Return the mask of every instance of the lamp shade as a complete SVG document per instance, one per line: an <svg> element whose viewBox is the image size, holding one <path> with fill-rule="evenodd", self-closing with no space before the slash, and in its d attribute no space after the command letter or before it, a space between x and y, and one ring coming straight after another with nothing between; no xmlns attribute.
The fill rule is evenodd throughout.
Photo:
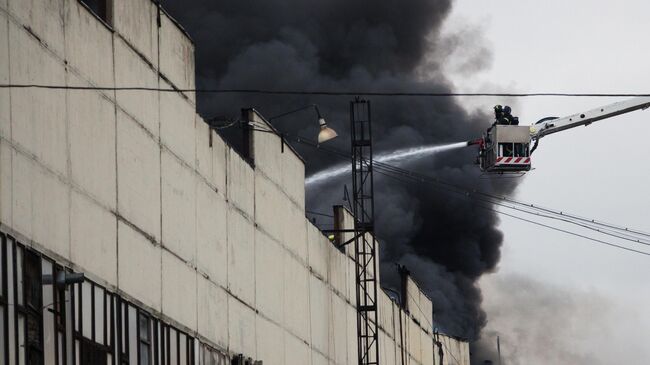
<svg viewBox="0 0 650 365"><path fill-rule="evenodd" d="M333 129L328 127L326 122L325 122L324 118L319 118L320 132L319 130L318 139L318 143L322 143L337 137L338 134Z"/></svg>

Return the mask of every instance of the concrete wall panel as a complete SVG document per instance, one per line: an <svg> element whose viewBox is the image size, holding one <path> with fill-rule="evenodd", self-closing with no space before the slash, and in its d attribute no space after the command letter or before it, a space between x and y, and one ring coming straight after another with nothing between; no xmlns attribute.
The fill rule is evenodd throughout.
<svg viewBox="0 0 650 365"><path fill-rule="evenodd" d="M422 356L421 351L421 336L420 334L421 330L419 326L415 323L409 320L408 331L408 344L409 354L417 361L421 363Z"/></svg>
<svg viewBox="0 0 650 365"><path fill-rule="evenodd" d="M136 298L157 311L161 311L161 292L162 288L161 277L161 251L159 247L155 246L141 234L123 222L118 222L118 284L120 289Z"/></svg>
<svg viewBox="0 0 650 365"><path fill-rule="evenodd" d="M69 187L55 176L40 167L37 167L32 170L32 222L33 232L32 239L67 258L70 258L70 242L69 229L70 225L69 216L70 212L69 203Z"/></svg>
<svg viewBox="0 0 650 365"><path fill-rule="evenodd" d="M256 230L255 235L255 272L256 276L255 283L257 308L266 316L278 323L284 323L284 286L294 284L291 282L286 282L284 276L283 269L286 253L279 244L275 242L264 233Z"/></svg>
<svg viewBox="0 0 650 365"><path fill-rule="evenodd" d="M213 130L211 131L212 137L212 152L213 174L212 182L221 194L226 195L226 150L227 148L225 143L219 135Z"/></svg>
<svg viewBox="0 0 650 365"><path fill-rule="evenodd" d="M353 364L357 363L358 355L357 332L357 312L356 307L346 305L347 318L346 322L347 334L347 360L348 364ZM374 356L370 356L370 362L376 362L377 360Z"/></svg>
<svg viewBox="0 0 650 365"><path fill-rule="evenodd" d="M235 205L249 216L254 218L255 180L255 176L253 168L244 161L232 148L228 148L226 156L227 158L227 196L229 201Z"/></svg>
<svg viewBox="0 0 650 365"><path fill-rule="evenodd" d="M356 306L356 265L354 260L348 257L345 258L346 268L346 298L352 305Z"/></svg>
<svg viewBox="0 0 650 365"><path fill-rule="evenodd" d="M395 365L395 344L392 338L391 338L383 332L380 332L379 335L380 364L385 365ZM427 363L426 364L436 365L431 362Z"/></svg>
<svg viewBox="0 0 650 365"><path fill-rule="evenodd" d="M420 307L422 310L421 322L421 326L426 329L429 333L433 333L433 306L431 301L424 293L420 292Z"/></svg>
<svg viewBox="0 0 650 365"><path fill-rule="evenodd" d="M151 0L131 0L127 1L113 1L114 10L113 27L131 44L153 64L157 64L157 40L158 36L157 19L157 9Z"/></svg>
<svg viewBox="0 0 650 365"><path fill-rule="evenodd" d="M152 140L141 127L122 112L118 110L117 131L118 211L123 216L160 242L161 235L160 161L160 149L156 141Z"/></svg>
<svg viewBox="0 0 650 365"><path fill-rule="evenodd" d="M13 226L12 211L13 198L12 187L12 150L10 145L0 138L0 221L8 225Z"/></svg>
<svg viewBox="0 0 650 365"><path fill-rule="evenodd" d="M283 329L275 324L258 315L256 318L256 330L257 352L257 359L262 359L264 364L265 365L277 365L292 364L292 362L285 360L285 335ZM292 358L293 354L288 353L288 360Z"/></svg>
<svg viewBox="0 0 650 365"><path fill-rule="evenodd" d="M255 302L255 249L254 244L255 236L253 223L240 214L237 210L229 207L227 220L228 222L228 287L231 292L239 298L252 306Z"/></svg>
<svg viewBox="0 0 650 365"><path fill-rule="evenodd" d="M393 326L394 322L393 317L393 302L382 290L378 290L378 316L380 327L386 332L389 337L394 337L394 330Z"/></svg>
<svg viewBox="0 0 650 365"><path fill-rule="evenodd" d="M195 85L194 54L194 47L191 41L173 22L164 12L161 16L161 28L159 29L160 45L160 70L178 89L193 89ZM194 93L188 93L189 98L194 100Z"/></svg>
<svg viewBox="0 0 650 365"><path fill-rule="evenodd" d="M162 244L187 261L195 263L196 247L196 178L194 173L181 163L167 151L163 151L161 156L162 192Z"/></svg>
<svg viewBox="0 0 650 365"><path fill-rule="evenodd" d="M347 364L347 323L348 319L347 316L346 303L339 297L335 295L332 295L332 333L330 337L329 350L330 358L335 360L336 364ZM356 326L356 319L353 320Z"/></svg>
<svg viewBox="0 0 650 365"><path fill-rule="evenodd" d="M420 290L419 288L413 279L409 277L407 280L407 297L406 299L407 303L407 307L409 311L411 316L416 319L419 323L422 323L422 310L420 307Z"/></svg>
<svg viewBox="0 0 650 365"><path fill-rule="evenodd" d="M287 197L282 197L286 203L284 206L284 214L281 215L275 214L283 218L281 227L283 228L283 241L288 248L293 252L298 255L303 263L307 263L307 235L305 221L306 221L304 208L299 208L290 202Z"/></svg>
<svg viewBox="0 0 650 365"><path fill-rule="evenodd" d="M197 266L201 272L207 273L211 280L225 287L227 286L227 205L224 198L218 194L201 179L197 179L197 197L196 201L197 211L196 215L197 235Z"/></svg>
<svg viewBox="0 0 650 365"><path fill-rule="evenodd" d="M163 313L178 321L187 327L193 330L197 330L197 274L195 270L166 250L162 250L162 309Z"/></svg>
<svg viewBox="0 0 650 365"><path fill-rule="evenodd" d="M325 354L329 353L330 322L331 318L331 292L326 283L315 277L310 274L310 295L309 299L310 305L311 343L314 348Z"/></svg>
<svg viewBox="0 0 650 365"><path fill-rule="evenodd" d="M4 12L0 12L0 83L6 84L10 84L9 57L8 20L6 15ZM0 89L0 135L8 139L10 138L10 90L8 89Z"/></svg>
<svg viewBox="0 0 650 365"><path fill-rule="evenodd" d="M63 22L64 0L9 0L9 10L18 20L22 24L28 26L31 30L37 36L53 51L61 57L64 51L64 31ZM6 4L6 0L1 2Z"/></svg>
<svg viewBox="0 0 650 365"><path fill-rule="evenodd" d="M265 175L272 181L279 185L281 184L282 168L281 138L277 134L259 131L253 131L253 157L256 163L256 168ZM249 116L252 122L258 123L259 129L270 130L272 127L267 123L256 113L250 111ZM292 154L291 150L287 147L284 153Z"/></svg>
<svg viewBox="0 0 650 365"><path fill-rule="evenodd" d="M277 187L277 186L261 173L256 172L255 185L255 220L258 225L273 238L286 244L287 242L283 240L284 229L284 225L293 222L287 219L286 215L288 208L288 200L283 198L281 191ZM283 214L278 214L278 212L283 212Z"/></svg>
<svg viewBox="0 0 650 365"><path fill-rule="evenodd" d="M284 315L286 328L294 333L304 340L308 342L310 331L309 321L310 317L309 312L310 307L309 302L309 275L306 268L292 256L285 255L284 266L284 278L285 282L284 289Z"/></svg>
<svg viewBox="0 0 650 365"><path fill-rule="evenodd" d="M434 360L433 355L433 341L430 333L427 333L423 331L420 331L421 355L421 360L423 364L432 364Z"/></svg>
<svg viewBox="0 0 650 365"><path fill-rule="evenodd" d="M228 299L228 295L226 291L200 275L197 277L198 315L198 331L203 335L222 348L227 348L228 342Z"/></svg>
<svg viewBox="0 0 650 365"><path fill-rule="evenodd" d="M68 110L70 162L71 174L73 182L110 209L115 210L116 206L116 117L114 104L107 100L98 93L91 91L70 91L68 99Z"/></svg>
<svg viewBox="0 0 650 365"><path fill-rule="evenodd" d="M108 87L114 86L113 49L113 36L111 30L98 21L96 17L78 1L66 1L65 12L65 58L70 66L79 72L85 78L97 86ZM112 97L114 92L107 92Z"/></svg>
<svg viewBox="0 0 650 365"><path fill-rule="evenodd" d="M305 204L305 186L304 182L305 178L305 166L303 161L289 149L285 149L285 153L281 155L281 179L279 182L281 186L283 186L286 192L297 205L304 210Z"/></svg>
<svg viewBox="0 0 650 365"><path fill-rule="evenodd" d="M285 356L287 364L300 364L311 365L311 355L309 346L303 341L289 334L285 334Z"/></svg>
<svg viewBox="0 0 650 365"><path fill-rule="evenodd" d="M256 343L256 316L254 311L235 298L228 296L228 322L229 350L236 354L240 353L244 354L248 357L257 358Z"/></svg>
<svg viewBox="0 0 650 365"><path fill-rule="evenodd" d="M194 107L185 99L177 93L164 92L160 94L160 132L161 142L188 165L194 168L195 164L195 132L194 128L195 122L195 114ZM168 87L164 83L160 87Z"/></svg>
<svg viewBox="0 0 650 365"><path fill-rule="evenodd" d="M309 266L317 275L326 280L328 280L328 266L329 248L333 244L321 233L322 232L309 221L305 222L307 231L308 243L308 262Z"/></svg>
<svg viewBox="0 0 650 365"><path fill-rule="evenodd" d="M198 114L195 118L195 140L196 154L195 167L197 172L206 180L212 183L212 169L213 171L211 144L210 137L211 139L211 131L209 127Z"/></svg>
<svg viewBox="0 0 650 365"><path fill-rule="evenodd" d="M67 174L66 129L66 94L57 90L11 89L12 107L12 139L18 143L45 164L63 175ZM10 42L11 82L18 84L41 84L62 85L66 84L64 67L49 54L45 53L41 45L23 29L10 22L9 29Z"/></svg>
<svg viewBox="0 0 650 365"><path fill-rule="evenodd" d="M33 225L32 218L32 180L35 173L36 165L35 161L11 149L12 166L11 182L12 202L12 220L13 228L22 234L28 237L32 237L32 229Z"/></svg>
<svg viewBox="0 0 650 365"><path fill-rule="evenodd" d="M312 350L311 355L312 355L311 359L312 363L312 365L328 365L329 363L328 358L321 354L317 352Z"/></svg>
<svg viewBox="0 0 650 365"><path fill-rule="evenodd" d="M158 88L158 80L156 71L148 64L132 49L119 37L115 37L114 43L115 51L115 82L117 87L129 87L138 86L150 88ZM159 96L157 92L140 90L138 91L116 91L116 96L118 104L122 108L148 130L152 135L157 137L159 134ZM143 0L124 2L115 2L117 7L123 4L137 3Z"/></svg>
<svg viewBox="0 0 650 365"><path fill-rule="evenodd" d="M335 291L345 296L347 293L347 258L342 254L332 244L328 248L329 252L328 259L328 263L329 281Z"/></svg>
<svg viewBox="0 0 650 365"><path fill-rule="evenodd" d="M83 195L73 191L71 197L70 225L71 229L71 260L90 272L103 279L111 285L117 285L117 221L115 215L101 207Z"/></svg>

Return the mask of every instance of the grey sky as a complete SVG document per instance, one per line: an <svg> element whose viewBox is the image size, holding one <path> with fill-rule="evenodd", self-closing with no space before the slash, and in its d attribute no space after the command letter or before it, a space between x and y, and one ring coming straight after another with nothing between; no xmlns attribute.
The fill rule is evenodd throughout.
<svg viewBox="0 0 650 365"><path fill-rule="evenodd" d="M614 1L458 0L445 29L448 35L462 33L472 35L466 45L452 53L446 66L458 90L468 91L629 92L650 92L649 2L638 0ZM639 364L650 358L650 350L638 345L650 337L650 313L644 310L650 302L648 279L650 275L650 257L627 253L503 217L501 227L506 235L499 272L482 280L488 313L493 319L487 330L514 331L518 328L532 335L544 317L530 319L525 325L518 307L509 302L518 286L508 287L509 277L533 281L529 287L539 286L539 292L566 293L578 306L557 305L556 317L565 316L572 329L558 328L558 336L576 337L573 343L560 342L550 346L568 346L579 356L599 351L600 361ZM633 113L544 138L533 158L534 170L524 177L516 195L518 199L644 230L650 232L650 163L648 159L648 140L650 136L650 110ZM468 108L490 108L495 104L511 104L525 125L547 116L562 116L610 103L615 99L577 98L530 98L511 101L491 99L465 100ZM518 361L528 364L543 363L543 352L525 351L533 342L509 343L503 343L504 354L519 346ZM480 51L480 45L492 50L486 67L470 72L459 64L485 54ZM584 298L607 302L607 313L587 317L582 315L577 323L570 321L582 307L588 313L599 306ZM607 336L610 342L605 352L601 336ZM505 305L510 311L497 310ZM585 330L574 330L582 324Z"/></svg>

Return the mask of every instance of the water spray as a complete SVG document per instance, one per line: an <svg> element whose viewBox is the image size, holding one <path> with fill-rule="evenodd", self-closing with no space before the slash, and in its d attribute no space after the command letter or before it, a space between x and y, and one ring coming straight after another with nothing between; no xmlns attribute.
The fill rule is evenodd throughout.
<svg viewBox="0 0 650 365"><path fill-rule="evenodd" d="M387 163L392 162L400 165L406 162L442 152L464 147L479 143L477 139L472 141L452 143L443 145L434 145L406 148L378 154L374 157L374 161L382 163ZM326 181L340 176L350 171L351 167L349 164L340 164L318 172L306 178L305 183L308 186L321 184Z"/></svg>

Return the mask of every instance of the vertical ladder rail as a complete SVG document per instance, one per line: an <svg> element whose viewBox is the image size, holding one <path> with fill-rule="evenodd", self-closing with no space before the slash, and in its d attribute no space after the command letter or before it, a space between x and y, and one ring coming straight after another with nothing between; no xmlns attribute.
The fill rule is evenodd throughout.
<svg viewBox="0 0 650 365"><path fill-rule="evenodd" d="M370 102L365 100L356 99L350 103L352 170L352 205L354 218L355 250L357 317L358 365L379 365L379 350L377 312L377 283L376 242L374 234L374 191L371 122Z"/></svg>

